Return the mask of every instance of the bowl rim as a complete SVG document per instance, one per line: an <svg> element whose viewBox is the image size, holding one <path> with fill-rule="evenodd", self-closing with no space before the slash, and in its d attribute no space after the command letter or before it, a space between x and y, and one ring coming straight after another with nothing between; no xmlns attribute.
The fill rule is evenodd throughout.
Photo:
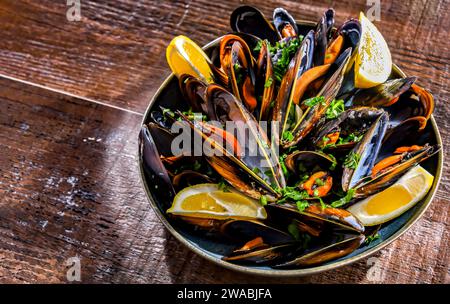
<svg viewBox="0 0 450 304"><path fill-rule="evenodd" d="M423 204L401 228L388 238L375 246L359 254L349 258L340 260L323 265L306 268L284 270L278 269L259 269L248 266L244 266L230 263L222 260L207 253L202 249L194 245L180 234L169 222L165 216L160 210L154 200L145 179L143 164L139 155L139 146L137 152L137 160L139 168L140 181L143 186L147 197L153 210L168 231L181 243L198 255L215 264L231 270L247 274L252 274L261 276L282 277L298 277L312 275L339 268L356 262L369 257L380 250L384 248L400 237L416 223L423 215L431 204L438 189L441 179L443 168L443 147L438 153L438 162L433 185L427 195ZM172 72L163 82L154 94L144 113L141 125L145 124L153 105L161 93L168 84L175 77ZM432 114L429 120L435 134L437 143L442 147L442 139L436 122ZM201 49L206 49L218 43L222 37L221 36L204 45ZM393 62L393 71L402 77L407 77L405 73ZM297 24L308 26L315 26L315 22L303 20L296 20Z"/></svg>

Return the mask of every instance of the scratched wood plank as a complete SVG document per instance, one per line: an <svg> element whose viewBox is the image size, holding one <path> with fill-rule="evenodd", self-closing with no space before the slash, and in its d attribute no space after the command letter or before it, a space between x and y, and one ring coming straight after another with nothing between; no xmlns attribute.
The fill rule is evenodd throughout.
<svg viewBox="0 0 450 304"><path fill-rule="evenodd" d="M149 100L169 71L165 58L165 47L175 35L184 34L203 45L218 36L230 31L228 18L233 9L242 4L252 4L259 7L268 17L276 6L286 7L297 19L317 20L324 10L330 6L336 9L338 25L350 17L357 17L359 12L367 9L365 0L322 1L307 0L303 1L237 1L184 0L180 1L81 0L81 22L69 22L66 18L67 7L64 1L3 0L0 4L0 33L2 40L0 51L0 74L27 80L82 96L91 98L143 113ZM419 76L421 83L433 87L440 100L448 93L450 50L447 31L450 26L449 0L405 1L382 0L381 19L376 24L384 34L393 54L394 59L406 72Z"/></svg>
<svg viewBox="0 0 450 304"><path fill-rule="evenodd" d="M291 279L275 279L238 274L207 262L188 250L165 230L149 206L139 182L136 161L136 138L141 116L98 105L8 80L0 79L0 156L0 265L0 282L66 282L66 259L75 256L81 257L82 282L167 283L301 283L371 282L375 275L369 269L372 265L366 261L312 277ZM395 283L430 282L448 282L449 250L449 201L443 188L448 187L448 171L442 187L428 212L412 229L397 241L376 255L382 276L375 277L384 282ZM439 114L450 115L449 106ZM443 134L447 141L449 137L446 129Z"/></svg>

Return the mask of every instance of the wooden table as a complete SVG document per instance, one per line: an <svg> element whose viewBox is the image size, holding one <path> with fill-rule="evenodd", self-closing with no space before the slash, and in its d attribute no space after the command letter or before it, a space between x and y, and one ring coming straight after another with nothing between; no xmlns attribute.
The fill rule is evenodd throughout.
<svg viewBox="0 0 450 304"><path fill-rule="evenodd" d="M228 18L232 9L243 3L256 4L269 16L276 6L285 6L296 18L316 20L327 7L334 6L338 23L367 9L365 1L349 0L333 1L240 1L187 0L183 1L81 0L81 22L68 22L66 1L1 0L0 5L0 108L0 282L67 282L65 261L72 256L81 257L81 282L215 283L262 282L304 283L372 283L368 259L334 271L304 278L277 279L244 275L223 269L204 260L188 250L168 233L152 211L140 184L136 162L137 135L143 113L152 95L169 72L165 59L165 47L174 35L185 34L201 44L229 31ZM448 32L450 25L450 10L448 0L408 1L381 0L381 21L376 23L385 36L395 61L406 73L419 76L419 83L431 89L436 99L435 116L443 136L445 158L449 160L450 130L449 80L450 46ZM375 255L382 273L381 280L387 283L449 283L450 237L450 173L446 165L440 189L427 213L402 237Z"/></svg>

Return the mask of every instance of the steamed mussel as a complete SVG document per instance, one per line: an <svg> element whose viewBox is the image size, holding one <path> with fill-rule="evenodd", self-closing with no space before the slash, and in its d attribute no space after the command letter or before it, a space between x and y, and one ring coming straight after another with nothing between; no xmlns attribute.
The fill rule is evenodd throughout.
<svg viewBox="0 0 450 304"><path fill-rule="evenodd" d="M212 237L235 244L235 248L222 259L231 263L265 265L282 269L314 266L349 255L368 242L372 236L360 219L355 207L361 200L366 203L389 188L391 192L425 161L440 151L427 124L434 109L434 100L430 92L416 84L416 77L378 79L365 74L367 81L361 86L361 54L367 47L363 29L367 21L351 19L336 27L334 9L327 9L314 27L298 25L287 10L276 7L270 20L259 10L250 6L241 6L231 14L230 22L233 32L221 37L217 45L204 52L190 40L177 37L176 45L169 45L167 57L170 65L178 79L180 106L153 111L150 116L151 121L142 127L139 139L141 160L147 177L154 183L156 192L173 204L163 206L169 217ZM428 187L421 194L413 199L420 200L428 192ZM184 68L173 68L177 59Z"/></svg>

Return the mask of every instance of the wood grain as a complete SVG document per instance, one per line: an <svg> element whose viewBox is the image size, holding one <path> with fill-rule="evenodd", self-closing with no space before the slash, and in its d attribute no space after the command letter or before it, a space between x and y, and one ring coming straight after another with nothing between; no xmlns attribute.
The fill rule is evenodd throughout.
<svg viewBox="0 0 450 304"><path fill-rule="evenodd" d="M0 282L67 282L65 260L73 256L81 257L82 282L167 283L372 283L371 260L364 260L353 265L307 278L277 279L238 274L209 263L188 250L166 231L149 206L139 181L135 158L137 133L143 112L151 96L169 72L164 59L165 46L174 35L185 34L202 44L228 31L228 17L232 9L242 3L256 4L268 15L275 6L284 6L298 18L315 20L329 5L336 9L339 23L365 9L365 1L324 1L322 5L314 1L174 1L81 1L82 21L67 22L65 1L24 1L3 0L0 4L0 32L3 39L0 48L0 73L105 103L104 105L0 77ZM379 26L390 46L394 59L406 72L420 77L419 82L434 91L437 102L435 114L443 138L445 159L450 159L449 51L450 43L446 37L450 22L448 1L383 1ZM385 283L450 283L449 215L450 211L450 173L446 165L440 187L430 209L406 234L376 255L382 276L377 279Z"/></svg>
<svg viewBox="0 0 450 304"><path fill-rule="evenodd" d="M169 71L165 58L165 48L175 35L185 34L202 45L219 36L229 32L229 15L234 8L242 4L253 4L260 8L267 16L271 16L272 9L280 5L286 8L298 19L317 20L326 8L332 7L336 10L337 24L366 10L366 0L323 1L319 3L311 0L301 1L210 1L206 0L162 1L99 0L95 1L81 0L81 22L69 22L66 18L67 7L64 1L3 0L0 4L0 34L2 38L2 46L0 50L0 73L26 80L32 79L36 83L105 102L142 113L145 109L149 100ZM448 93L448 71L450 50L446 33L450 26L449 0L409 1L382 0L381 20L376 24L385 35L396 62L408 73L419 76L421 83L434 88L439 100Z"/></svg>

